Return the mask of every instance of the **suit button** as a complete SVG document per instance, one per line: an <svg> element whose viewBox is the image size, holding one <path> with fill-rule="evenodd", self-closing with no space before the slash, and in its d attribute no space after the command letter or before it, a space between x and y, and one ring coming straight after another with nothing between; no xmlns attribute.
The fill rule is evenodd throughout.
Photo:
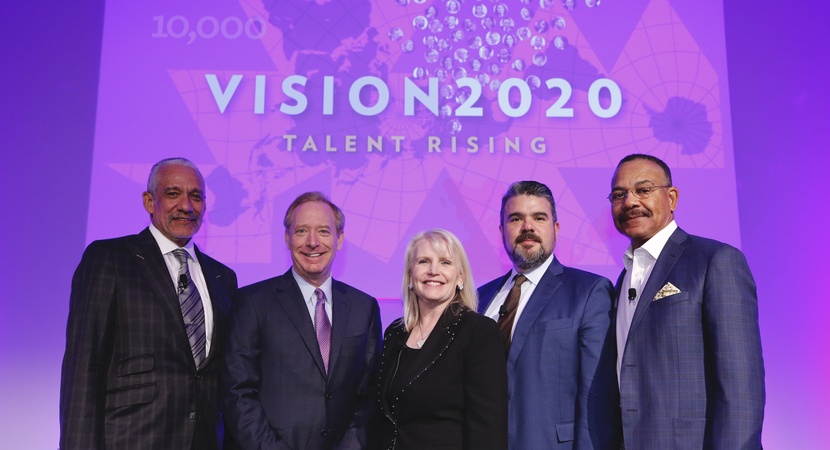
<svg viewBox="0 0 830 450"><path fill-rule="evenodd" d="M320 435L324 437L327 436L328 432L328 430L327 429L323 429L322 431L321 429Z"/></svg>
<svg viewBox="0 0 830 450"><path fill-rule="evenodd" d="M191 420L195 420L196 418L196 412L192 411L190 412L189 413L188 418Z"/></svg>
<svg viewBox="0 0 830 450"><path fill-rule="evenodd" d="M325 395L325 398L328 399L332 399L333 397L333 395L329 393Z"/></svg>

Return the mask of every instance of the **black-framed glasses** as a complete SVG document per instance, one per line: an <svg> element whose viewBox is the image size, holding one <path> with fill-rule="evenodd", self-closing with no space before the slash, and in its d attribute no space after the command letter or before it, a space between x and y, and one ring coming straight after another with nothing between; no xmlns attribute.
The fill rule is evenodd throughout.
<svg viewBox="0 0 830 450"><path fill-rule="evenodd" d="M658 189L671 187L671 185L665 185L661 186L643 186L625 190L621 189L613 190L606 198L612 203L617 203L621 202L625 199L629 192L637 199L645 199L649 198L650 194Z"/></svg>

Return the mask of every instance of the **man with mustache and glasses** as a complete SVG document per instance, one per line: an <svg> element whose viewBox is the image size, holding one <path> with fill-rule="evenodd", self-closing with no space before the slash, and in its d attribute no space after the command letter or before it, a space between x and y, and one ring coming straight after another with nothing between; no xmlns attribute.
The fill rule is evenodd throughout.
<svg viewBox="0 0 830 450"><path fill-rule="evenodd" d="M479 288L479 311L497 321L501 330L507 356L509 400L508 415L508 442L510 450L589 449L620 449L618 396L615 378L611 314L614 292L610 281L598 275L563 266L553 254L559 227L554 199L548 186L535 181L522 181L511 184L502 199L499 228L505 249L513 263L513 270Z"/></svg>
<svg viewBox="0 0 830 450"><path fill-rule="evenodd" d="M203 177L193 163L183 157L161 160L152 167L142 203L152 223L139 234L94 242L88 246L73 277L60 391L60 448L85 450L106 448L211 450L219 448L219 372L231 299L237 288L236 275L232 270L201 252L193 243L192 236L199 230L205 210L205 186Z"/></svg>
<svg viewBox="0 0 830 450"><path fill-rule="evenodd" d="M759 332L756 288L744 255L733 247L713 240L687 234L673 221L680 191L672 183L670 169L663 161L650 155L633 154L621 159L614 173L609 197L615 228L631 240L624 257L625 268L617 282L616 336L617 364L625 449L760 449L765 398L764 369Z"/></svg>

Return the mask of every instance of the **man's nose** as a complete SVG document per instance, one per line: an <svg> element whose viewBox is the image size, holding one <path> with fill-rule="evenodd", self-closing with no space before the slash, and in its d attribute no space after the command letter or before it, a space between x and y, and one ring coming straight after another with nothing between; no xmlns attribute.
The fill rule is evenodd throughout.
<svg viewBox="0 0 830 450"><path fill-rule="evenodd" d="M189 212L193 210L193 203L190 197L186 195L183 195L179 201L177 207L178 205L178 209L182 211Z"/></svg>
<svg viewBox="0 0 830 450"><path fill-rule="evenodd" d="M640 203L640 199L638 199L633 193L630 189L626 191L626 194L623 200L623 205L627 208L631 206L636 205Z"/></svg>

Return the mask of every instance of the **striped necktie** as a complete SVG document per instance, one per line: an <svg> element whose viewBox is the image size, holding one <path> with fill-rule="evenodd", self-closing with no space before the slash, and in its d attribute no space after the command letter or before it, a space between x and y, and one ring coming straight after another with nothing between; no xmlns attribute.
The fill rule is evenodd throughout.
<svg viewBox="0 0 830 450"><path fill-rule="evenodd" d="M206 357L206 345L205 322L204 312L201 297L190 275L187 259L187 253L182 248L173 250L173 254L180 264L177 291L188 339L190 344L193 357L197 368L202 364Z"/></svg>

